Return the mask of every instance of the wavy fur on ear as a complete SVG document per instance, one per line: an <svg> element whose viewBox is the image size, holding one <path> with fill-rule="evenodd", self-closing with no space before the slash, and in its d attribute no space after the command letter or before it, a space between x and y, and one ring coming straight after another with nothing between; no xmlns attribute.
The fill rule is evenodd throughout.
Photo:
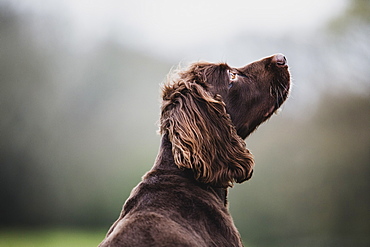
<svg viewBox="0 0 370 247"><path fill-rule="evenodd" d="M208 86L205 80L197 75L198 80L190 79L194 76L185 77L183 73L180 78L170 79L163 87L162 95L163 99L161 111L160 128L160 134L167 134L172 145L172 151L176 165L182 169L190 169L194 172L194 177L200 182L212 185L218 187L231 187L234 182L240 183L250 178L252 174L254 163L252 155L246 147L245 142L237 135L236 130L229 116L226 111L225 105L220 95L212 96L206 89Z"/></svg>

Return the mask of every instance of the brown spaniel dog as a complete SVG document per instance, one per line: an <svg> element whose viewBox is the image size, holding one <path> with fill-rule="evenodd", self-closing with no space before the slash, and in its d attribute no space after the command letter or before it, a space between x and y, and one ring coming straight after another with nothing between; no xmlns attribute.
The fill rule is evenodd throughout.
<svg viewBox="0 0 370 247"><path fill-rule="evenodd" d="M253 158L243 140L278 109L288 96L290 85L290 76L286 59L282 54L277 54L249 64L241 68L233 68L224 63L217 64L201 62L195 63L185 70L175 72L163 86L163 100L161 109L160 130L162 141L159 153L153 167L143 178L141 183L135 187L124 205L120 216L110 229L100 246L121 246L130 247L153 246L177 246L200 247L242 246L241 238L228 211L227 204L227 189L235 183L241 183L251 178L254 164Z"/></svg>

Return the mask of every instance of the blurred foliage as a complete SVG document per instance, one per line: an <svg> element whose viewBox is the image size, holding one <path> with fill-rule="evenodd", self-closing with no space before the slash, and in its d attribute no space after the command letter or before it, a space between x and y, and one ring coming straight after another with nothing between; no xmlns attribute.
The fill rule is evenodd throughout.
<svg viewBox="0 0 370 247"><path fill-rule="evenodd" d="M108 227L118 216L121 207L131 190L153 163L157 152L160 138L156 133L159 114L159 86L172 65L159 59L128 49L112 40L104 40L93 47L87 48L66 42L66 32L58 29L62 24L41 20L30 14L20 13L0 2L0 190L1 204L0 227L64 226ZM236 224L248 246L368 246L370 242L370 199L368 195L370 168L370 125L369 36L368 1L349 1L348 10L331 23L328 29L314 37L283 37L273 41L241 35L237 48L266 55L277 50L285 53L288 57L295 84L291 97L285 105L282 113L261 126L246 142L255 156L256 167L253 179L230 190L230 208ZM21 240L11 245L13 233L2 229L0 246L28 246ZM51 239L61 239L70 232L52 233ZM36 233L36 246L59 246L38 241ZM84 238L83 234L72 237L73 241ZM27 232L25 236L33 236L34 232ZM246 46L246 41L255 45Z"/></svg>
<svg viewBox="0 0 370 247"><path fill-rule="evenodd" d="M111 221L118 215L118 210L133 187L137 183L144 172L150 168L155 158L159 140L156 123L159 113L158 99L159 85L171 67L147 56L120 48L117 44L110 42L99 44L92 53L77 52L59 42L61 33L50 31L42 44L36 39L45 33L41 23L38 30L34 30L27 24L34 16L18 15L5 6L0 9L0 28L1 32L0 47L0 74L1 86L0 97L1 131L0 146L1 180L0 195L6 203L2 203L0 221L1 225L40 225L49 224L88 225ZM147 151L142 155L139 147ZM129 180L130 187L125 188ZM143 164L140 168L135 164Z"/></svg>

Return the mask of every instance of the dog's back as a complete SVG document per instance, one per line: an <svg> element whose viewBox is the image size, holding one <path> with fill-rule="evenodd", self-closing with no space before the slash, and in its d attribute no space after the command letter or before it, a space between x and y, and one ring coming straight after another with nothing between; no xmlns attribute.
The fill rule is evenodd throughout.
<svg viewBox="0 0 370 247"><path fill-rule="evenodd" d="M226 191L216 191L210 187L200 186L193 178L185 176L183 172L175 172L172 170L153 170L147 174L143 180L132 192L130 198L126 201L121 215L108 232L106 239L101 243L100 247L113 246L125 246L129 247L152 246L170 247L179 246L187 246L191 247L198 246L210 247L231 246L242 246L240 237L225 206L225 197L220 193L226 193Z"/></svg>

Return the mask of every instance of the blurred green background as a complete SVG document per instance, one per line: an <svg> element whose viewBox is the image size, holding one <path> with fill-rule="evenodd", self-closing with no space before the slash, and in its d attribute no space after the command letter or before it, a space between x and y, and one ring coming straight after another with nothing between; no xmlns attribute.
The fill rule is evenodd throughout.
<svg viewBox="0 0 370 247"><path fill-rule="evenodd" d="M0 0L0 246L96 246L103 238L109 227L119 215L122 205L143 174L150 169L157 154L160 138L156 133L159 114L159 86L173 66L199 60L218 62L223 61L238 67L265 56L280 52L287 56L294 84L290 98L283 107L282 112L264 124L245 141L255 156L256 164L254 175L251 180L230 190L230 210L246 246L370 246L370 0L292 1L201 1L82 1Z"/></svg>

